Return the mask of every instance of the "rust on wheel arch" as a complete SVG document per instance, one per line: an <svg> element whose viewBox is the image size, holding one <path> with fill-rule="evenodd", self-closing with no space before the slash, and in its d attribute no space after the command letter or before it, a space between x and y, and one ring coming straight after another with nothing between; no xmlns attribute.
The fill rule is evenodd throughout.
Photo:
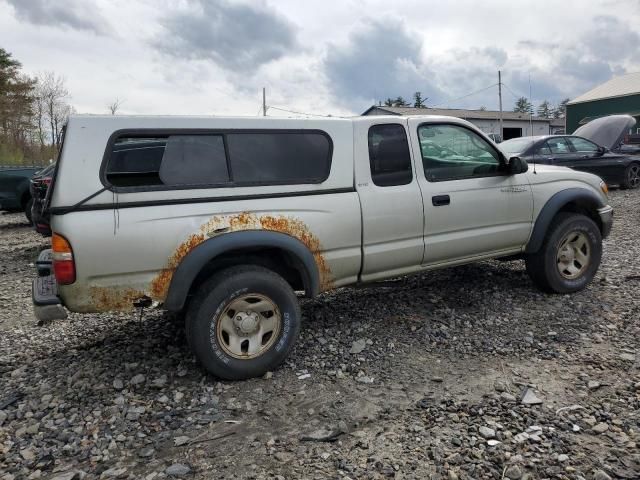
<svg viewBox="0 0 640 480"><path fill-rule="evenodd" d="M151 282L150 295L154 300L165 301L173 274L180 263L192 250L207 239L231 232L251 230L265 230L283 233L298 239L311 251L318 269L320 278L320 291L325 291L333 288L333 280L331 271L323 255L320 241L309 229L305 223L295 218L281 215L277 216L265 215L259 216L249 212L244 212L231 216L215 216L201 226L199 232L191 235L177 247L165 266Z"/></svg>

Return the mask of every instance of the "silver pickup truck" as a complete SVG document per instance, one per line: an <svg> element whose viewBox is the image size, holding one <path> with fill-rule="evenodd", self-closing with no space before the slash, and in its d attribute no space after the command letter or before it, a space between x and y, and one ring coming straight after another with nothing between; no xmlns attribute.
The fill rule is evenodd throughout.
<svg viewBox="0 0 640 480"><path fill-rule="evenodd" d="M517 256L523 258L533 283L546 292L569 293L583 289L593 278L600 264L603 237L609 235L613 211L607 203L607 185L594 175L554 166L529 166L519 158L507 158L482 132L464 120L439 116L332 119L180 117L73 116L69 121L62 151L44 207L52 228L51 265L44 258L32 288L36 314L41 319L64 316L66 309L76 312L126 311L149 306L186 314L186 335L198 360L208 371L221 378L240 379L257 376L280 365L294 343L302 320L297 296L312 297L335 288L488 259Z"/></svg>

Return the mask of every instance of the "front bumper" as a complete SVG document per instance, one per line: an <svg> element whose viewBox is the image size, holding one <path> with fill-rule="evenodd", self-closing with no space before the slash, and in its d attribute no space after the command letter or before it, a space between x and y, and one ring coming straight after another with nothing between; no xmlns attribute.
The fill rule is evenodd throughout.
<svg viewBox="0 0 640 480"><path fill-rule="evenodd" d="M48 322L54 320L67 318L67 314L57 293L57 283L55 277L51 271L51 249L41 251L36 264L38 275L32 282L32 299L35 316L39 322Z"/></svg>
<svg viewBox="0 0 640 480"><path fill-rule="evenodd" d="M597 210L600 217L602 225L602 238L608 237L611 231L613 222L613 208L608 205Z"/></svg>

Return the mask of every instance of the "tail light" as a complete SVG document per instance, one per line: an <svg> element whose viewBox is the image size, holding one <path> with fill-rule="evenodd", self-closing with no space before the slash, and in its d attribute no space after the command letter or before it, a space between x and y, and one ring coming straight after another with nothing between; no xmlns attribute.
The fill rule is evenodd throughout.
<svg viewBox="0 0 640 480"><path fill-rule="evenodd" d="M75 265L72 248L70 244L66 238L59 234L53 232L52 239L53 265L54 273L58 284L65 285L74 283L76 278Z"/></svg>

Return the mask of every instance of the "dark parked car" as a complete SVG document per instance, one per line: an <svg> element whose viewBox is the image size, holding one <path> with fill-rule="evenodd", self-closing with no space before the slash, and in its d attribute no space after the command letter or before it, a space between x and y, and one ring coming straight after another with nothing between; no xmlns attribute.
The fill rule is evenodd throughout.
<svg viewBox="0 0 640 480"><path fill-rule="evenodd" d="M0 210L16 211L20 210L24 211L29 221L31 221L31 216L32 198L29 187L32 175L42 169L42 167L10 167L6 168L0 168Z"/></svg>
<svg viewBox="0 0 640 480"><path fill-rule="evenodd" d="M39 233L46 236L51 236L51 231L48 220L42 216L42 209L47 192L52 180L54 170L56 164L54 163L33 175L30 181L30 192L33 199L31 213L31 219L35 229Z"/></svg>
<svg viewBox="0 0 640 480"><path fill-rule="evenodd" d="M594 120L576 130L573 135L556 135L516 138L501 143L500 148L510 157L519 156L530 164L539 163L563 166L596 174L610 184L618 185L622 188L640 188L640 156L625 152L621 147L624 136L636 123L633 117L626 115L613 115Z"/></svg>

